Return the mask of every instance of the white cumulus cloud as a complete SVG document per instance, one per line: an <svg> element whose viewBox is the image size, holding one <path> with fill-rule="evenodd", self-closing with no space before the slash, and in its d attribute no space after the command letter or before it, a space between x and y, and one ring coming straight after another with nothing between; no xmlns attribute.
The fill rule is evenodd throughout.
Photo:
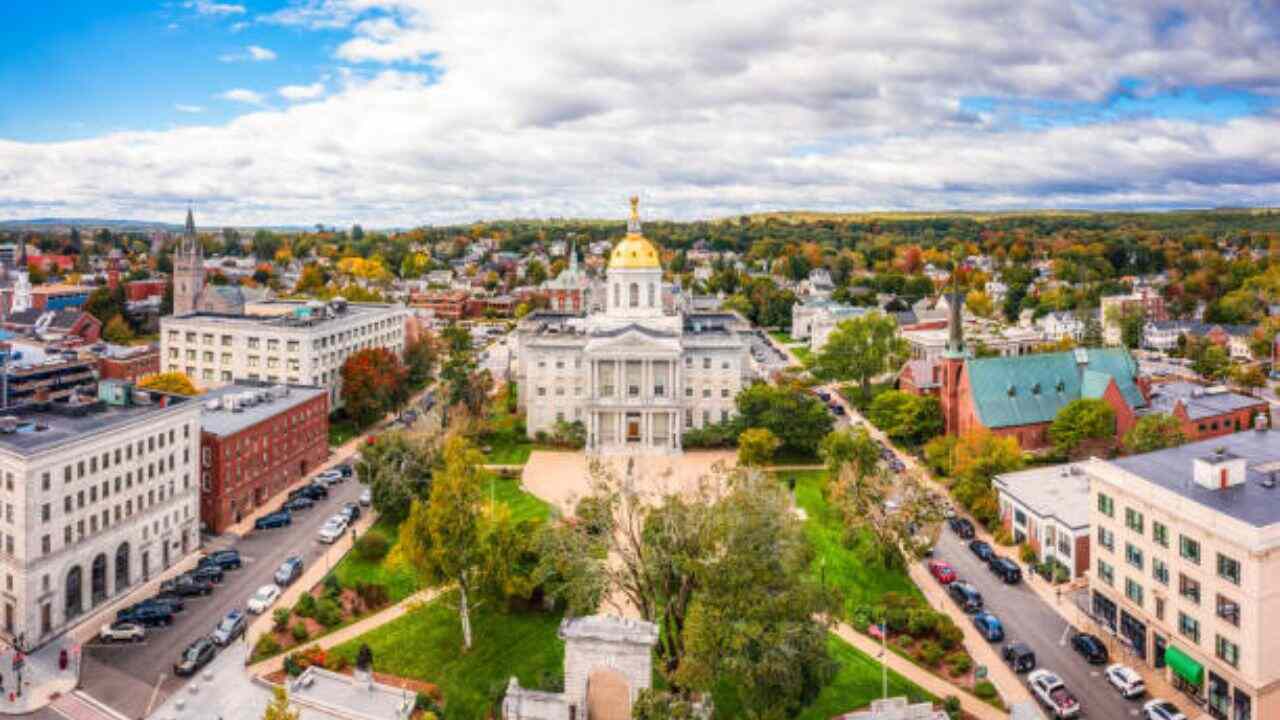
<svg viewBox="0 0 1280 720"><path fill-rule="evenodd" d="M247 45L244 50L231 53L227 53L219 56L219 60L224 63L243 62L255 62L272 61L277 59L277 53L267 48L255 45Z"/></svg>
<svg viewBox="0 0 1280 720"><path fill-rule="evenodd" d="M231 101L255 105L261 105L265 102L262 94L248 89L240 88L236 88L224 92L219 95L220 98Z"/></svg>
<svg viewBox="0 0 1280 720"><path fill-rule="evenodd" d="M334 45L335 77L324 84L277 87L272 95L295 102L270 107L264 94L239 87L220 96L245 105L247 113L225 124L123 133L60 143L0 142L0 217L68 214L182 218L180 198L197 200L208 222L398 225L517 216L624 216L628 194L642 193L647 216L688 218L787 208L827 210L1066 207L1110 208L1273 204L1280 195L1279 19L1264 3L1110 3L1028 0L1012 5L994 0L869 0L851 5L812 0L744 0L732 6L683 0L560 1L489 4L459 0L300 0L257 20L346 34ZM1185 88L1220 88L1261 99L1257 112L1197 120L1157 111L1073 117L1074 107L1102 108L1120 92L1143 98ZM1028 117L1056 112L1052 123Z"/></svg>
<svg viewBox="0 0 1280 720"><path fill-rule="evenodd" d="M284 98L295 101L314 99L321 97L325 93L325 88L324 84L320 82L304 85L286 85L279 88L278 93Z"/></svg>
<svg viewBox="0 0 1280 720"><path fill-rule="evenodd" d="M216 2L212 0L190 0L182 5L187 8L195 10L198 14L205 15L219 16L232 15L240 15L245 14L246 10L244 5L239 4Z"/></svg>

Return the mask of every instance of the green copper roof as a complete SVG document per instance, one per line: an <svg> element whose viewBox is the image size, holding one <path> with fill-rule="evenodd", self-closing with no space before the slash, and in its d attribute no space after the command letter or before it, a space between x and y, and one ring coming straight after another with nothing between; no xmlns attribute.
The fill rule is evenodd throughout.
<svg viewBox="0 0 1280 720"><path fill-rule="evenodd" d="M973 359L965 363L974 403L983 426L993 428L1050 422L1065 404L1083 397L1100 398L1112 379L1131 408L1145 407L1146 403L1135 382L1136 365L1126 350L1121 348L1094 348L1052 353Z"/></svg>

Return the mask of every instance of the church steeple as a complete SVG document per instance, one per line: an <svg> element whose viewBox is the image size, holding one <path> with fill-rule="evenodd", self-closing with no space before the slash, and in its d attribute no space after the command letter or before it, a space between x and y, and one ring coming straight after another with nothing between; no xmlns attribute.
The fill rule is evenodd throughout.
<svg viewBox="0 0 1280 720"><path fill-rule="evenodd" d="M958 277L957 268L953 268L951 276L952 284L952 290L949 296L949 317L948 322L949 334L944 353L948 357L962 357L966 356L966 350L963 335L962 312L963 300L958 284Z"/></svg>
<svg viewBox="0 0 1280 720"><path fill-rule="evenodd" d="M195 238L196 233L192 207L189 205L186 217L184 233L187 238Z"/></svg>
<svg viewBox="0 0 1280 720"><path fill-rule="evenodd" d="M179 315L189 314L197 309L197 300L204 285L204 278L202 246L196 233L192 209L189 204L185 223L184 234L178 243L173 258L174 314Z"/></svg>

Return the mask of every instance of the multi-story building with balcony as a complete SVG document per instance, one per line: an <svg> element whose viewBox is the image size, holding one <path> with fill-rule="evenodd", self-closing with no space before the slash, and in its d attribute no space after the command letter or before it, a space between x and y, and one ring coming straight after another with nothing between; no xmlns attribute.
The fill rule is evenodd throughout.
<svg viewBox="0 0 1280 720"><path fill-rule="evenodd" d="M1280 654L1280 633L1266 629L1280 613L1280 443L1280 432L1259 429L1110 461L1096 459L1080 464L1090 479L1093 570L1089 578L1092 612L1098 620L1113 629L1138 659L1164 671L1176 686L1199 699L1212 717L1234 720L1280 717L1280 666L1270 661Z"/></svg>
<svg viewBox="0 0 1280 720"><path fill-rule="evenodd" d="M520 401L527 411L528 435L553 432L559 422L581 422L586 432L588 451L679 453L683 430L725 421L735 413L735 397L752 375L746 320L730 312L698 313L663 307L661 287L662 273L657 249L642 236L634 197L627 236L614 247L609 261L604 312L580 316L575 313L536 312L523 319L516 332Z"/></svg>
<svg viewBox="0 0 1280 720"><path fill-rule="evenodd" d="M96 398L76 394L68 401L50 401L10 410L0 420L0 565L0 635L34 649L59 635L96 608L174 564L200 546L197 459L200 445L200 403L185 398L135 391L131 385L110 381L100 383Z"/></svg>

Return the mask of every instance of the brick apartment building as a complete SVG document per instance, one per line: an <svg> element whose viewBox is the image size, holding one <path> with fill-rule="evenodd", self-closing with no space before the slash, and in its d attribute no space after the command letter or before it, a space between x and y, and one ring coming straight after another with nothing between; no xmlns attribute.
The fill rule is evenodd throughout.
<svg viewBox="0 0 1280 720"><path fill-rule="evenodd" d="M161 368L159 347L155 345L130 347L109 347L99 358L98 367L100 379L114 379L135 382L143 377L159 373Z"/></svg>
<svg viewBox="0 0 1280 720"><path fill-rule="evenodd" d="M1253 428L1258 417L1264 417L1270 426L1270 408L1268 402L1260 398L1233 392L1223 386L1204 387L1193 383L1180 381L1153 385L1151 393L1151 412L1163 412L1171 415L1181 422L1183 433L1189 441L1194 441L1218 437Z"/></svg>
<svg viewBox="0 0 1280 720"><path fill-rule="evenodd" d="M431 311L435 318L447 320L459 320L465 316L468 294L464 291L439 291L410 295L409 307Z"/></svg>
<svg viewBox="0 0 1280 720"><path fill-rule="evenodd" d="M206 531L219 533L257 508L273 501L282 491L321 464L328 456L328 389L323 387L299 386L274 386L248 381L240 381L203 395L204 406L201 416L201 520Z"/></svg>

